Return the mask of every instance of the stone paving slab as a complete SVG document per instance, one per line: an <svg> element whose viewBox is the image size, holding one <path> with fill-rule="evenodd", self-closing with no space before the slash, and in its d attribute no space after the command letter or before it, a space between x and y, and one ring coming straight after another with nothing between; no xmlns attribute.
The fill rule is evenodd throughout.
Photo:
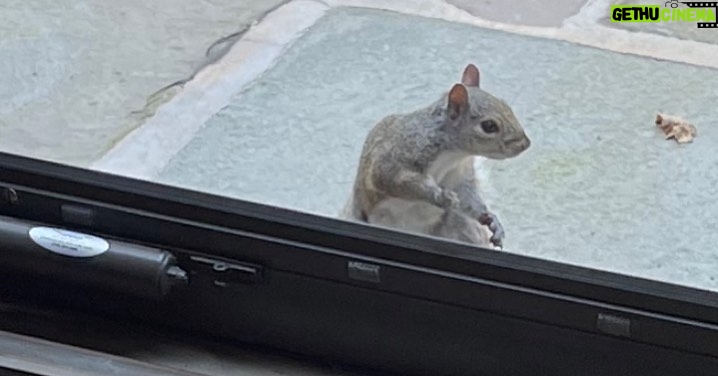
<svg viewBox="0 0 718 376"><path fill-rule="evenodd" d="M695 22L668 22L646 23L634 23L620 22L622 23L611 22L610 15L607 11L605 16L601 17L599 21L601 25L633 31L651 33L687 40L691 40L714 44L718 44L718 29L698 29ZM664 5L665 1L657 0L617 0L610 2L619 5ZM687 8L684 4L679 8Z"/></svg>
<svg viewBox="0 0 718 376"><path fill-rule="evenodd" d="M718 99L718 75L715 70L613 53L569 44L388 12L344 8L331 10L251 86L234 97L230 104L214 116L186 147L177 154L159 176L161 182L334 217L347 198L364 138L374 123L387 114L412 110L431 102L455 82L466 63L473 62L481 67L484 87L510 102L534 142L531 150L515 160L486 163L486 196L507 227L507 250L538 257L709 289L718 289L718 255L711 250L717 240L718 174L712 140L718 137L713 107ZM685 116L698 126L699 136L694 144L683 146L663 140L652 123L658 110Z"/></svg>
<svg viewBox="0 0 718 376"><path fill-rule="evenodd" d="M447 2L465 10L471 14L489 20L508 23L537 26L551 26L558 27L562 25L563 21L577 13L586 2L586 0L555 0L550 2L550 6L545 0L447 0Z"/></svg>
<svg viewBox="0 0 718 376"><path fill-rule="evenodd" d="M146 1L134 0L110 2L100 0L74 1L4 0L0 6L0 74L0 150L84 166L98 158L126 133L143 122L145 115L142 111L149 96L166 85L186 78L208 61L204 52L214 41L245 28L263 14L285 0L232 1L228 0L170 0ZM214 51L222 52L222 46Z"/></svg>

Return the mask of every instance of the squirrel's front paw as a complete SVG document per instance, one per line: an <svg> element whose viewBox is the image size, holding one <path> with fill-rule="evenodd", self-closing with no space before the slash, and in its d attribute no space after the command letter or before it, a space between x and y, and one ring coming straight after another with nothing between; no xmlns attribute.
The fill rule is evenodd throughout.
<svg viewBox="0 0 718 376"><path fill-rule="evenodd" d="M505 235L504 230L502 225L496 216L493 213L487 212L479 216L478 220L481 224L489 227L493 234L490 240L495 246L502 247L502 243Z"/></svg>
<svg viewBox="0 0 718 376"><path fill-rule="evenodd" d="M437 204L441 207L445 209L458 209L460 203L458 195L454 192L449 190L442 190L438 197Z"/></svg>

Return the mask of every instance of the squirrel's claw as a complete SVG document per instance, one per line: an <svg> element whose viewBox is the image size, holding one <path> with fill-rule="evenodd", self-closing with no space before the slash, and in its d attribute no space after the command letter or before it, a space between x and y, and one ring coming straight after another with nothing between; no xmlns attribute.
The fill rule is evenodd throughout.
<svg viewBox="0 0 718 376"><path fill-rule="evenodd" d="M505 234L503 227L501 223L495 214L488 212L481 215L478 219L480 224L488 226L492 232L492 236L490 239L493 244L498 247L502 247L502 242L504 238Z"/></svg>

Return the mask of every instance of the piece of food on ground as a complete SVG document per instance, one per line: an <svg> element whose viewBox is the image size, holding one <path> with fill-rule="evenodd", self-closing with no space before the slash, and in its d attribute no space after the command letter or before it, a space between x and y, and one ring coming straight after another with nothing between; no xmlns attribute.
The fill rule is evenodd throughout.
<svg viewBox="0 0 718 376"><path fill-rule="evenodd" d="M696 127L679 116L670 115L659 113L656 117L655 123L658 128L662 130L665 136L665 139L675 139L680 144L692 142L697 133Z"/></svg>

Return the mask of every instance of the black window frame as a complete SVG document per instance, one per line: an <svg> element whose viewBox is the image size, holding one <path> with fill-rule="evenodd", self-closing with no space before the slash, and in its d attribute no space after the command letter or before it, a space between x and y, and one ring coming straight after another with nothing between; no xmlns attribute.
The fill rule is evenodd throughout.
<svg viewBox="0 0 718 376"><path fill-rule="evenodd" d="M12 189L20 196L21 205L0 204L0 215L81 229L175 250L184 263L191 254L250 262L271 271L398 296L510 318L593 336L668 350L676 356L696 357L710 365L718 365L718 293L651 280L424 237L196 191L0 152L0 189ZM59 210L60 205L70 203L91 208L95 214L92 224L68 223ZM381 267L381 281L375 282L351 278L346 266L351 260ZM321 356L328 351L294 343L288 349ZM189 234L212 234L221 246L206 244ZM243 247L231 249L232 237L246 239ZM398 371L401 365L388 362L385 368ZM350 323L332 322L342 328ZM627 323L625 334L619 328ZM384 363L372 364L381 369Z"/></svg>

